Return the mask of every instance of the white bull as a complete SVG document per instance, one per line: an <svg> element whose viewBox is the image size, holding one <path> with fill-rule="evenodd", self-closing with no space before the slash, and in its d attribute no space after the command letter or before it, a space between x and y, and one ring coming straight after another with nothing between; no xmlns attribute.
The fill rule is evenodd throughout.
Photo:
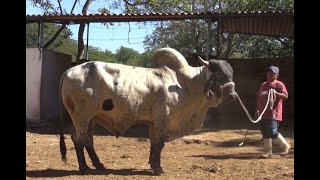
<svg viewBox="0 0 320 180"><path fill-rule="evenodd" d="M93 132L96 122L117 136L123 135L130 126L143 123L149 125L150 147L149 163L155 174L162 175L163 171L161 165L161 153L166 141L189 134L190 132L202 127L208 107L217 107L221 102L227 98L235 99L234 83L232 81L233 75L233 71L231 67L226 61L220 60L210 60L207 62L198 57L199 61L203 66L199 67L191 67L180 53L173 49L169 48L162 48L156 52L153 58L155 68L148 68L129 66L121 64L98 62L91 61L73 67L66 71L61 79L60 86L61 99L67 111L71 117L75 130L71 137L75 147L80 171L85 174L88 169L84 156L84 146L97 170L105 170L104 166L99 160L93 146ZM60 148L63 160L66 161L66 149L64 140L63 131L61 131L60 144Z"/></svg>

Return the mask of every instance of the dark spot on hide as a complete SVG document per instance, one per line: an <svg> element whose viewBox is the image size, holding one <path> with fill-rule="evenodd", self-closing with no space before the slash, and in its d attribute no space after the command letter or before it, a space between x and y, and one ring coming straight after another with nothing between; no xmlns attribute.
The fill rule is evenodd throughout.
<svg viewBox="0 0 320 180"><path fill-rule="evenodd" d="M118 84L118 82L116 81L114 81L114 85L117 86Z"/></svg>
<svg viewBox="0 0 320 180"><path fill-rule="evenodd" d="M95 69L95 65L93 64L96 62L89 62L87 63L86 63L83 67L90 70L94 70Z"/></svg>
<svg viewBox="0 0 320 180"><path fill-rule="evenodd" d="M103 104L103 110L107 111L112 110L114 106L113 103L112 99L108 99L104 101Z"/></svg>
<svg viewBox="0 0 320 180"><path fill-rule="evenodd" d="M154 72L154 75L158 77L160 79L164 78L163 77L163 75L162 74L158 72Z"/></svg>
<svg viewBox="0 0 320 180"><path fill-rule="evenodd" d="M85 69L87 69L87 77L90 77L96 69L96 65L94 63L96 62L89 62L82 67Z"/></svg>

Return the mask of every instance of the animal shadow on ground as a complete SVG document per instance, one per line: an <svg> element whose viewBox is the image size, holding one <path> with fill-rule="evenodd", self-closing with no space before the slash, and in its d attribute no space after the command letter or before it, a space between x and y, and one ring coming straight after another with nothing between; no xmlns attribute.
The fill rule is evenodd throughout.
<svg viewBox="0 0 320 180"><path fill-rule="evenodd" d="M256 129L251 128L248 130L247 128L248 132L245 131L247 130L235 131L234 132L241 135L245 135L247 132L247 136L255 135L260 134L262 139L262 136L260 132L260 128L256 128ZM283 129L285 128L279 128L279 130L278 130L284 137L289 138L294 138L294 130L291 128ZM258 133L257 131L258 129Z"/></svg>
<svg viewBox="0 0 320 180"><path fill-rule="evenodd" d="M198 157L206 159L232 159L230 158L237 159L260 159L260 157L261 153L244 153L240 154L227 154L211 155L193 155L189 157Z"/></svg>
<svg viewBox="0 0 320 180"><path fill-rule="evenodd" d="M232 139L228 141L219 142L215 142L211 143L216 147L237 148L240 148L246 146L258 147L261 146L262 142L261 140L251 139L246 139L245 141L241 141L244 139ZM188 157L198 157L206 159L253 159L261 159L261 153L238 153L234 154L228 153L227 154L209 155L193 155ZM294 150L293 146L290 150L288 155L284 156L286 158L293 158ZM274 148L274 152L276 153L280 152L280 149L278 148ZM242 146L240 146L238 145L242 142L244 142ZM278 158L280 157L275 157Z"/></svg>
<svg viewBox="0 0 320 180"><path fill-rule="evenodd" d="M50 169L51 168L44 170L32 170L26 171L26 175L27 177L40 178L40 177L44 178L61 177L75 175L83 175L77 170L66 170ZM112 169L108 169L105 171L98 171L94 169L90 169L87 173L89 175L110 175L108 174L116 175L129 176L136 175L140 175L153 176L154 174L151 170L147 170L129 169L122 169L116 170Z"/></svg>
<svg viewBox="0 0 320 180"><path fill-rule="evenodd" d="M239 144L243 142L243 145L242 146L254 146L258 147L262 142L263 141L259 140L247 138L244 141L244 138L238 139L239 138L235 139L232 139L228 141L225 141L217 143L216 146L219 147L236 148L241 147Z"/></svg>
<svg viewBox="0 0 320 180"><path fill-rule="evenodd" d="M239 153L235 154L227 154L209 155L194 155L188 157L197 157L207 159L261 159L261 153ZM272 157L275 158L293 158L294 151L290 151L289 154L283 157L278 156L278 155Z"/></svg>

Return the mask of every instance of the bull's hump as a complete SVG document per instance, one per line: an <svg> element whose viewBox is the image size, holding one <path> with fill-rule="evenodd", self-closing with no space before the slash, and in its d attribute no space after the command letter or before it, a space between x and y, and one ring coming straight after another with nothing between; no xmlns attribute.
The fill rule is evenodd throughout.
<svg viewBox="0 0 320 180"><path fill-rule="evenodd" d="M189 67L189 66L186 60L183 55L174 49L170 48L161 48L155 53L153 57L153 62L156 67L166 66L172 69L176 69L185 68Z"/></svg>

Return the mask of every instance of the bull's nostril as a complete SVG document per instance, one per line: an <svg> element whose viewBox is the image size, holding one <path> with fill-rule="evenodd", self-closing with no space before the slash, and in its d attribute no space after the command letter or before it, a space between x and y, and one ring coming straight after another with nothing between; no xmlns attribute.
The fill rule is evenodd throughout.
<svg viewBox="0 0 320 180"><path fill-rule="evenodd" d="M228 95L224 98L223 102L224 104L228 104L236 100L237 98L237 93L231 93L227 94Z"/></svg>

